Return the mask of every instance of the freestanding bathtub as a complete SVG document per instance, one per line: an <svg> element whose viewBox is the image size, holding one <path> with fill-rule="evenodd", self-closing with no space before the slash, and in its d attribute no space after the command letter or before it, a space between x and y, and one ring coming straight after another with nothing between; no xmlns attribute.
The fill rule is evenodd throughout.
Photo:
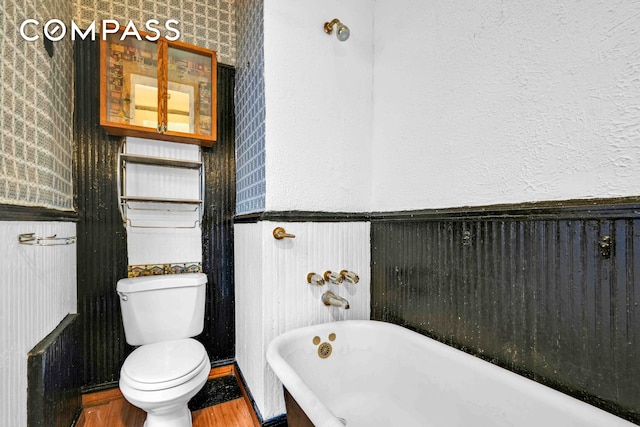
<svg viewBox="0 0 640 427"><path fill-rule="evenodd" d="M289 426L312 425L317 427L430 426L533 427L562 426L589 427L634 426L630 422L526 378L402 327L384 322L355 320L327 323L298 329L282 334L270 343L266 355L269 365L284 385Z"/></svg>

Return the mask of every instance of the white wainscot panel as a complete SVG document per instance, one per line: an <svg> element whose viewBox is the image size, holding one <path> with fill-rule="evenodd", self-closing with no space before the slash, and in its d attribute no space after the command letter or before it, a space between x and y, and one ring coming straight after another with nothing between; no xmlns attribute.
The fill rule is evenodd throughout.
<svg viewBox="0 0 640 427"><path fill-rule="evenodd" d="M303 326L341 320L370 318L370 224L366 222L297 222L285 223L264 221L257 224L239 224L235 225L236 241L236 341L238 362L264 419L268 419L285 412L281 385L266 363L265 352L270 341L281 333ZM307 273L314 272L321 275L328 270L338 272L345 270L353 271L361 278L357 284L345 283L339 285L327 283L323 286L310 285L307 281ZM348 300L351 308L326 307L321 300L322 294L329 290ZM272 233L275 227L283 227L296 238L275 240ZM261 331L260 336L250 330L249 325Z"/></svg>

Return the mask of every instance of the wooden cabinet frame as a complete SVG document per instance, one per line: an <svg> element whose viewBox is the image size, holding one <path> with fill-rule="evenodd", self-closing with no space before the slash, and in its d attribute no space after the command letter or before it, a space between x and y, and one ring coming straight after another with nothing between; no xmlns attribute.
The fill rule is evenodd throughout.
<svg viewBox="0 0 640 427"><path fill-rule="evenodd" d="M100 124L108 134L123 136L130 136L210 146L216 141L217 133L216 107L217 93L217 59L215 51L177 41L170 41L162 37L155 41L147 41L144 37L149 34L141 31L140 33L145 43L152 43L157 45L157 90L158 102L157 106L158 126L154 128L123 122L118 122L110 120L108 108L109 84L109 60L108 55L110 40L101 37L100 56ZM172 130L168 129L169 68L169 51L172 48L191 53L211 59L211 73L207 90L207 105L204 111L209 113L211 117L207 121L207 131L210 135L199 132L200 124L194 127L194 133ZM124 88L130 76L123 74L121 83ZM203 88L194 87L194 91L200 96ZM199 102L191 105L191 109L201 108ZM198 117L209 117L208 113L204 115L199 110ZM125 29L121 26L120 33Z"/></svg>

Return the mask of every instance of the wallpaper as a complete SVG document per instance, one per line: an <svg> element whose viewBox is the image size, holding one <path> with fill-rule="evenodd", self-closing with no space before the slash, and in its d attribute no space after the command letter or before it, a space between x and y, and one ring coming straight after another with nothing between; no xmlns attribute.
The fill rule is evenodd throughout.
<svg viewBox="0 0 640 427"><path fill-rule="evenodd" d="M125 0L113 1L79 0L75 2L64 0L0 0L0 99L2 106L0 117L0 204L42 207L66 211L73 210L72 159L73 153L73 48L70 33L72 19L80 28L86 28L94 20L98 23L103 19L116 19L124 26L131 19L141 30L148 19L157 19L163 25L167 19L179 20L180 41L216 50L219 62L234 65L236 61L235 20L235 3L231 0L172 0L160 2L152 0ZM53 43L53 57L49 56L43 44L42 28L47 21L54 18L62 21L68 28L67 37ZM40 35L37 41L25 41L18 28L27 19L35 19L40 23L28 26L30 36Z"/></svg>
<svg viewBox="0 0 640 427"><path fill-rule="evenodd" d="M264 211L265 205L265 106L264 81L263 0L248 0L238 2L238 52L236 82L236 205L237 214L255 213Z"/></svg>
<svg viewBox="0 0 640 427"><path fill-rule="evenodd" d="M180 22L176 26L180 31L181 35L179 41L211 49L216 51L218 62L230 65L235 65L236 50L235 33L235 3L231 0L168 0L159 2L154 0L113 0L109 1L89 0L77 0L74 19L79 26L85 28L94 20L98 23L103 19L114 19L124 26L131 19L139 30L144 30L144 23L151 19L158 19L161 28L167 19L175 19Z"/></svg>
<svg viewBox="0 0 640 427"><path fill-rule="evenodd" d="M69 21L72 15L72 3L65 0L0 0L0 100L2 107L0 117L0 204L36 206L62 210L73 210L72 165L73 140L72 135L72 92L73 66L71 41L67 38L53 44L53 57L49 56L44 47L43 37L31 42L23 40L18 29L25 19L35 19L43 23L54 17L63 21Z"/></svg>

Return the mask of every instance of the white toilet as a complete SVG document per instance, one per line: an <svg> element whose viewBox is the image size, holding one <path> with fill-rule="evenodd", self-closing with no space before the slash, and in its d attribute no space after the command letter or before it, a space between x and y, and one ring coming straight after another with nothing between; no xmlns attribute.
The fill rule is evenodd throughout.
<svg viewBox="0 0 640 427"><path fill-rule="evenodd" d="M187 273L122 279L117 283L117 291L119 295L126 340L130 345L139 346L126 358L120 373L119 387L124 397L132 404L148 412L144 427L192 427L191 414L187 406L188 401L201 389L207 380L210 370L210 361L203 345L192 338L203 331L204 317L206 275L202 273Z"/></svg>

